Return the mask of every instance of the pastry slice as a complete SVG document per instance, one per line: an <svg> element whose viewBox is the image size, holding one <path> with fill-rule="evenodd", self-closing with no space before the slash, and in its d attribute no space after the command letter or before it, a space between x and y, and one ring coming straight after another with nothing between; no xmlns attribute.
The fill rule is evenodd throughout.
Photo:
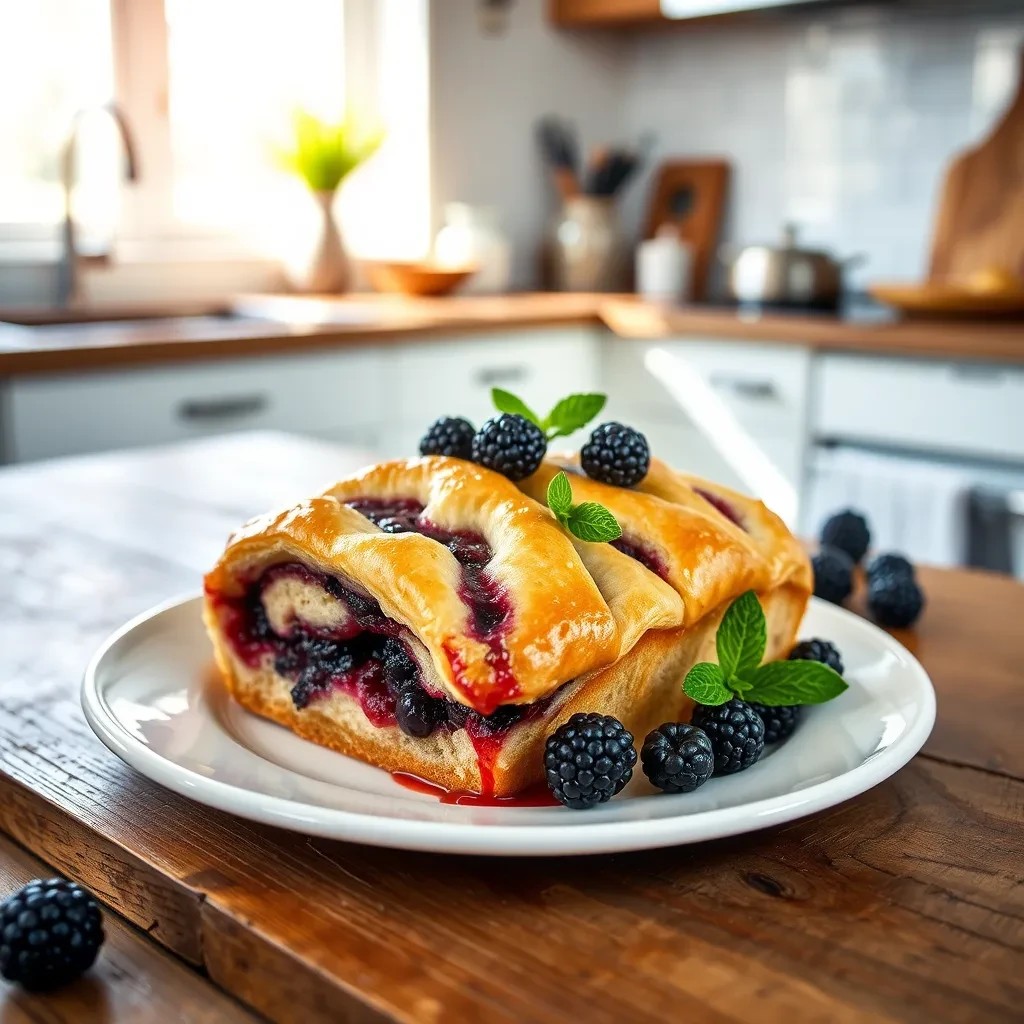
<svg viewBox="0 0 1024 1024"><path fill-rule="evenodd" d="M625 535L615 545L583 543L565 532L543 504L546 485L560 465L548 463L519 487L500 475L460 459L433 457L379 464L292 508L255 519L238 531L205 581L205 619L225 682L238 702L316 742L394 772L409 773L450 789L509 795L543 779L543 743L552 730L577 710L615 715L639 738L658 723L689 715L680 684L691 663L713 657L715 628L730 601L748 588L757 589L769 620L769 658L789 650L811 589L807 557L782 524L758 503L656 466L639 490L625 490L573 476L574 499L601 501L618 517Z"/></svg>

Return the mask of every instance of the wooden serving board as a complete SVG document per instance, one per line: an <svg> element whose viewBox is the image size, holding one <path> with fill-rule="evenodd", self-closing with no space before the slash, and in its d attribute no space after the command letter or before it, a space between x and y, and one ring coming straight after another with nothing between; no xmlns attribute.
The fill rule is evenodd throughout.
<svg viewBox="0 0 1024 1024"><path fill-rule="evenodd" d="M925 751L895 777L855 800L804 821L705 845L609 857L526 860L448 857L371 849L274 830L199 806L140 777L99 744L84 722L77 697L83 666L108 632L151 604L195 587L231 527L252 513L296 499L364 461L357 453L273 435L241 435L229 440L28 466L0 473L0 829L55 867L91 887L101 899L219 985L274 1022L519 1022L810 1021L1018 1021L1024 993L1024 888L1019 883L1024 794L1024 748L1021 744L1024 586L980 573L922 572L929 605L919 631L902 636L931 671L939 693L939 721Z"/></svg>
<svg viewBox="0 0 1024 1024"><path fill-rule="evenodd" d="M1020 76L1017 91L1005 113L991 133L977 146L960 155L949 168L942 189L931 255L930 280L934 282L962 283L974 273L991 268L1000 268L1013 274L1024 284L1024 54L1022 50Z"/></svg>

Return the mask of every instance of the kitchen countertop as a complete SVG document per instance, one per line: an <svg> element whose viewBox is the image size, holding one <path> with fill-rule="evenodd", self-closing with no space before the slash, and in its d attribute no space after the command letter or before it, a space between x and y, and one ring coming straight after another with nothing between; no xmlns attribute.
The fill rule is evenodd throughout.
<svg viewBox="0 0 1024 1024"><path fill-rule="evenodd" d="M77 697L84 664L108 631L155 602L197 587L230 528L251 514L297 498L364 461L361 453L282 435L240 435L185 445L20 466L0 471L3 642L0 655L0 829L55 869L83 883L136 926L134 976L119 976L124 944L120 925L92 980L82 979L69 994L28 997L0 987L0 1018L16 1020L143 1020L131 1011L133 986L153 985L159 1006L173 982L187 1010L208 980L273 1021L558 1021L585 1016L589 1024L675 1020L1018 1021L1024 993L1024 889L1020 884L1020 839L1024 822L1024 748L1021 744L1024 587L1009 578L975 572L920 570L929 605L916 630L895 632L929 669L938 693L937 727L920 755L888 781L833 809L783 826L696 846L594 858L542 859L462 858L378 850L288 833L198 806L142 778L106 750L87 729ZM92 992L93 1016L59 1009L76 992Z"/></svg>
<svg viewBox="0 0 1024 1024"><path fill-rule="evenodd" d="M843 318L815 314L757 313L707 306L663 308L631 296L538 293L505 296L408 299L367 295L335 301L342 323L278 322L247 317L207 316L152 318L152 311L116 309L116 322L22 326L0 322L0 376L32 374L269 354L452 335L483 330L603 324L622 339L655 339L691 336L729 340L759 340L831 350L1024 363L1024 322L976 321L902 321L883 316ZM26 315L26 311L0 310L0 320Z"/></svg>

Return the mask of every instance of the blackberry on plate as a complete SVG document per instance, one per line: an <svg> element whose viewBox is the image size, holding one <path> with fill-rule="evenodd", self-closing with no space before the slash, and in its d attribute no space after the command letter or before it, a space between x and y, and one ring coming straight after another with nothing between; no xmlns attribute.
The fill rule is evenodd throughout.
<svg viewBox="0 0 1024 1024"><path fill-rule="evenodd" d="M720 775L732 774L750 767L760 758L765 742L765 725L761 718L748 703L738 699L733 699L719 706L698 705L692 717L692 724L705 732L713 747L715 763L714 774Z"/></svg>
<svg viewBox="0 0 1024 1024"><path fill-rule="evenodd" d="M440 455L460 458L468 460L471 456L473 439L475 431L471 423L462 417L441 417L431 425L419 443L420 455Z"/></svg>
<svg viewBox="0 0 1024 1024"><path fill-rule="evenodd" d="M475 435L472 444L472 460L513 480L523 479L536 471L544 457L547 445L545 435L537 425L517 414L504 413L499 416L487 420Z"/></svg>
<svg viewBox="0 0 1024 1024"><path fill-rule="evenodd" d="M767 706L751 701L750 706L763 721L765 730L764 739L765 744L773 744L788 738L794 732L802 717L802 706L798 705L788 706Z"/></svg>
<svg viewBox="0 0 1024 1024"><path fill-rule="evenodd" d="M576 713L547 739L544 760L548 785L555 797L568 808L579 810L589 808L606 801L616 794L628 783L637 760L632 734L615 718L594 713Z"/></svg>
<svg viewBox="0 0 1024 1024"><path fill-rule="evenodd" d="M911 625L917 620L924 606L924 595L913 577L897 575L874 577L869 586L868 595L868 606L873 616L879 624L890 627L906 627Z"/></svg>
<svg viewBox="0 0 1024 1024"><path fill-rule="evenodd" d="M714 769L714 754L710 740L702 730L692 725L683 723L665 723L648 734L641 749L640 758L644 773L653 785L666 792L677 793L694 791L711 777Z"/></svg>
<svg viewBox="0 0 1024 1024"><path fill-rule="evenodd" d="M587 475L595 480L621 487L630 487L639 483L647 473L650 465L650 450L645 436L636 430L613 421L601 425L593 431L588 442L581 449L581 465Z"/></svg>
<svg viewBox="0 0 1024 1024"><path fill-rule="evenodd" d="M792 649L789 655L789 660L806 660L819 662L827 665L842 676L844 669L841 654L834 644L826 640L817 638L800 642Z"/></svg>
<svg viewBox="0 0 1024 1024"><path fill-rule="evenodd" d="M847 553L837 548L824 547L812 557L812 565L814 576L814 595L835 604L840 604L851 594L853 587L853 562Z"/></svg>
<svg viewBox="0 0 1024 1024"><path fill-rule="evenodd" d="M431 735L440 723L445 713L444 702L431 696L418 686L413 685L407 687L400 692L396 701L395 712L397 722L402 731L408 735L417 738L424 738Z"/></svg>
<svg viewBox="0 0 1024 1024"><path fill-rule="evenodd" d="M49 990L68 983L93 965L104 938L101 914L97 903L88 891L74 883L61 879L33 880L10 896L0 907L0 976L31 990Z"/></svg>
<svg viewBox="0 0 1024 1024"><path fill-rule="evenodd" d="M823 525L820 538L822 545L840 549L846 553L856 565L862 560L868 549L870 542L870 531L865 517L851 509L847 509L832 516Z"/></svg>
<svg viewBox="0 0 1024 1024"><path fill-rule="evenodd" d="M875 557L867 567L866 574L869 582L881 576L895 575L915 577L915 570L913 564L903 555L896 553L884 553Z"/></svg>

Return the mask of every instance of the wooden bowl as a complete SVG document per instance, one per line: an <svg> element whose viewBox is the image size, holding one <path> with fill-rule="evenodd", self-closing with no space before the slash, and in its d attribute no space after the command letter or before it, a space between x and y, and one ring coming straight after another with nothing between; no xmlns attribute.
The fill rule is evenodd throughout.
<svg viewBox="0 0 1024 1024"><path fill-rule="evenodd" d="M906 316L919 317L1000 317L1017 318L1024 317L1024 288L989 290L983 288L939 283L909 284L893 284L879 283L869 286L869 293L879 301L896 308Z"/></svg>
<svg viewBox="0 0 1024 1024"><path fill-rule="evenodd" d="M380 292L396 293L412 296L436 296L448 294L475 273L476 268L472 266L462 267L439 266L428 262L414 263L408 262L374 261L366 264L368 275L373 288Z"/></svg>

